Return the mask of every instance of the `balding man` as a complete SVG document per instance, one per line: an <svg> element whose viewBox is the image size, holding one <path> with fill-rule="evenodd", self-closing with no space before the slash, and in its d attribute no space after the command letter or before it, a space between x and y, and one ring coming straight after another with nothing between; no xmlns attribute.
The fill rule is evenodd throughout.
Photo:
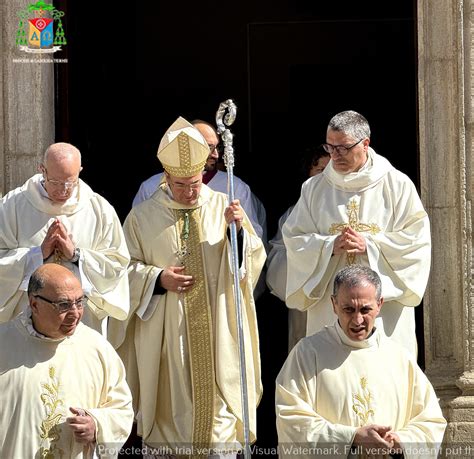
<svg viewBox="0 0 474 459"><path fill-rule="evenodd" d="M10 458L57 457L67 458L116 457L119 449L129 436L133 420L131 393L125 379L125 372L122 362L110 344L99 334L81 323L86 301L80 282L72 272L63 266L51 263L41 266L30 277L28 288L29 307L14 320L0 325L0 457Z"/></svg>
<svg viewBox="0 0 474 459"><path fill-rule="evenodd" d="M78 177L81 170L81 154L77 148L67 143L55 143L47 149L39 169L41 173L34 175L22 186L9 192L3 199L0 208L0 277L3 281L0 296L0 323L12 318L28 305L26 291L30 274L44 263L56 263L64 265L79 277L83 288L89 299L84 315L84 323L100 331L102 320L108 315L121 320L126 318L129 308L129 292L127 272L129 254L118 217L112 206Z"/></svg>

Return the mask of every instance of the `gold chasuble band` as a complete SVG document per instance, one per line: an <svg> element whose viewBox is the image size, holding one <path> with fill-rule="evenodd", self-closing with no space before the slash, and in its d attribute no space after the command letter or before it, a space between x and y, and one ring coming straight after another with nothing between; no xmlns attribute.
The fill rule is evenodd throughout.
<svg viewBox="0 0 474 459"><path fill-rule="evenodd" d="M178 218L177 218L181 244L179 253L182 264L186 267L185 274L194 276L195 282L192 288L186 292L181 294L183 298L189 349L192 385L193 407L193 432L192 437L194 456L198 456L197 451L208 451L211 442L214 413L215 387L215 375L213 349L212 324L211 312L208 297L201 247L200 217L198 209L177 210Z"/></svg>

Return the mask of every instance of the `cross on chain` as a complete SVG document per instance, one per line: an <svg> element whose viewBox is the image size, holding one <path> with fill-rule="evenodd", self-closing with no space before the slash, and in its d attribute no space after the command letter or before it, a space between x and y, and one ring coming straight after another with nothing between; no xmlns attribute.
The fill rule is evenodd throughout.
<svg viewBox="0 0 474 459"><path fill-rule="evenodd" d="M370 232L373 236L381 231L380 227L374 223L367 224L359 221L359 205L355 199L351 199L346 206L346 210L348 217L348 223L334 223L330 225L329 232L330 235L334 235L338 233L341 233L344 229L349 227L353 229L358 232ZM349 265L354 263L356 254L354 253L347 253L347 261Z"/></svg>
<svg viewBox="0 0 474 459"><path fill-rule="evenodd" d="M189 217L193 210L178 210L177 212L179 219L183 219L183 224L181 233L180 238L180 246L177 251L176 255L180 262L184 267L185 261L187 256L191 255L191 251L188 248L188 244L187 244L189 236L190 226Z"/></svg>

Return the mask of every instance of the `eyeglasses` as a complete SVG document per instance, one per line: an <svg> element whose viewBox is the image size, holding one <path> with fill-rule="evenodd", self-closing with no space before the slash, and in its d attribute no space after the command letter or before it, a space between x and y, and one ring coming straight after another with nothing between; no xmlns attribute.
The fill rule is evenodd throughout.
<svg viewBox="0 0 474 459"><path fill-rule="evenodd" d="M219 153L221 152L221 148L222 148L221 144L208 144L208 146L211 154L212 153L215 151L217 151Z"/></svg>
<svg viewBox="0 0 474 459"><path fill-rule="evenodd" d="M69 189L71 189L75 187L78 183L78 179L77 179L73 181L61 181L50 179L48 177L46 168L42 168L43 175L45 179L51 186L64 188Z"/></svg>
<svg viewBox="0 0 474 459"><path fill-rule="evenodd" d="M85 296L73 301L61 301L55 302L48 299L40 295L34 295L35 298L38 298L48 303L53 306L56 311L60 314L73 310L74 306L78 309L82 309L86 304L88 298Z"/></svg>
<svg viewBox="0 0 474 459"><path fill-rule="evenodd" d="M170 185L173 185L177 190L181 191L188 190L195 191L199 189L201 187L202 183L202 182L195 183L189 184L175 183L171 181L169 181Z"/></svg>
<svg viewBox="0 0 474 459"><path fill-rule="evenodd" d="M336 152L342 156L344 156L353 148L365 139L365 137L364 137L352 145L348 146L340 145L334 145L327 143L322 144L323 147L325 151L331 155L332 155Z"/></svg>

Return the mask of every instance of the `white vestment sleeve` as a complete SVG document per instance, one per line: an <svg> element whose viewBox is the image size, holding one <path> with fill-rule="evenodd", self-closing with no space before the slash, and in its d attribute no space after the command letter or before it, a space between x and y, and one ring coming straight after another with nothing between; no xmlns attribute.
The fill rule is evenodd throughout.
<svg viewBox="0 0 474 459"><path fill-rule="evenodd" d="M282 228L284 243L287 248L287 263L288 267L287 280L286 301L287 307L307 310L323 297L337 269L340 256L332 256L334 243L336 236L319 234L317 224L311 217L311 205L308 194L308 181L303 184L300 198Z"/></svg>
<svg viewBox="0 0 474 459"><path fill-rule="evenodd" d="M25 291L20 289L25 280L28 263L28 254L31 248L25 247L17 247L17 243L9 225L2 224L0 228L0 277L2 280L2 289L0 289L0 323L5 322L11 319L22 295L25 295ZM12 220L3 220L6 218L11 218L12 216L6 215L5 206L0 206L0 218L3 222Z"/></svg>
<svg viewBox="0 0 474 459"><path fill-rule="evenodd" d="M386 301L395 300L406 306L417 306L421 301L428 281L431 258L431 241L429 220L414 186L411 181L404 181L397 190L396 205L393 210L393 226L390 231L383 231L374 235L366 235L368 261L371 268L378 272L382 281L382 289Z"/></svg>
<svg viewBox="0 0 474 459"><path fill-rule="evenodd" d="M395 431L399 436L405 459L420 459L437 458L443 436L446 426L446 421L443 416L435 393L431 384L421 370L413 364L409 369L412 373L411 377L413 381L411 394L407 394L407 399L411 401L411 418L404 427Z"/></svg>
<svg viewBox="0 0 474 459"><path fill-rule="evenodd" d="M80 268L81 278L87 279L88 283L92 286L89 305L97 317L109 315L120 320L125 320L129 311L129 287L127 270L130 259L125 239L119 219L111 206L102 213L104 220L102 224L102 239L92 248L85 248L79 247L81 252Z"/></svg>
<svg viewBox="0 0 474 459"><path fill-rule="evenodd" d="M29 280L33 272L43 264L43 259L41 247L32 247L29 251L26 256L26 263L25 274L22 282L20 286L20 290L27 291Z"/></svg>
<svg viewBox="0 0 474 459"><path fill-rule="evenodd" d="M294 207L290 207L280 218L278 224L278 229L273 239L269 240L269 252L267 256L267 263L266 282L268 287L273 295L277 296L280 300L285 301L286 297L287 269L286 250L283 239L282 230L283 225Z"/></svg>
<svg viewBox="0 0 474 459"><path fill-rule="evenodd" d="M83 407L94 419L96 423L96 434L97 450L101 458L117 457L112 453L114 451L118 452L127 439L131 431L133 422L132 396L129 387L126 382L125 375L125 369L120 359L109 343L106 343L107 349L103 352L108 354L109 358L103 364L107 367L104 373L106 378L101 396L101 402L99 406L93 408Z"/></svg>

